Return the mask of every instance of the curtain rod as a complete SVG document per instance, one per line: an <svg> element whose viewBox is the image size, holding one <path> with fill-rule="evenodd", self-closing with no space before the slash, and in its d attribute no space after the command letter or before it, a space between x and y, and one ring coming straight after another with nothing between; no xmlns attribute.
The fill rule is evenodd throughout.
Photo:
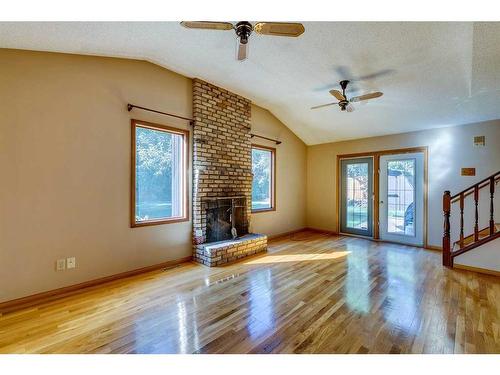
<svg viewBox="0 0 500 375"><path fill-rule="evenodd" d="M129 112L134 108L141 109L143 110L161 114L185 120L190 122L191 125L195 124L193 119L177 115L166 112L164 112L148 108L135 105L128 103L127 105L127 109Z"/></svg>
<svg viewBox="0 0 500 375"><path fill-rule="evenodd" d="M281 144L283 142L281 141L269 138L255 134L250 133L251 137L251 138L255 137L267 140L273 142L277 145Z"/></svg>
<svg viewBox="0 0 500 375"><path fill-rule="evenodd" d="M194 125L194 121L193 119L174 114L144 107L128 103L127 105L127 109L129 112L134 108L135 108L156 113L172 117L178 118L184 120L189 121L191 125ZM255 137L267 140L273 142L278 145L282 143L281 141L277 140L251 133L251 138Z"/></svg>

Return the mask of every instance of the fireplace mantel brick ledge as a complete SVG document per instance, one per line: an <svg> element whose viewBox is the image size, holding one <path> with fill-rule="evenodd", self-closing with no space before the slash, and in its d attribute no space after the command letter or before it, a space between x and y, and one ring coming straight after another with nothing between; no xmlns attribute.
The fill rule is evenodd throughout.
<svg viewBox="0 0 500 375"><path fill-rule="evenodd" d="M206 243L207 216L202 203L205 198L244 196L246 200L246 213L241 234L247 233L250 225L251 211L252 170L251 159L251 103L248 99L199 79L195 78L193 84L193 156L193 260L208 266L216 266L267 250L267 236L260 234L246 234L234 240Z"/></svg>

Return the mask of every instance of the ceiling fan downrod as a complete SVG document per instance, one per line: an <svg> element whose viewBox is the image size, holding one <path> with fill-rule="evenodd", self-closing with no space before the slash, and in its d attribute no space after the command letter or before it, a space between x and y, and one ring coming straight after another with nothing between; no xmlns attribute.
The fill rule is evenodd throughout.
<svg viewBox="0 0 500 375"><path fill-rule="evenodd" d="M342 94L344 98L344 100L339 101L339 105L341 109L341 111L346 111L347 106L349 103L346 96L345 91L349 82L349 80L343 80L339 82L342 89Z"/></svg>

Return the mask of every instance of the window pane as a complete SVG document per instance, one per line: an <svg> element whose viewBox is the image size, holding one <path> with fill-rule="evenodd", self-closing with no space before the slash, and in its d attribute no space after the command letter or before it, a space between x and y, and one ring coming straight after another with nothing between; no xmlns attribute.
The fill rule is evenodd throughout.
<svg viewBox="0 0 500 375"><path fill-rule="evenodd" d="M388 227L388 232L398 234L413 236L415 235L414 223L415 219L415 206L414 202L415 196L415 159L408 159L406 160L396 160L388 162L387 180L388 191L387 204L388 210L387 221Z"/></svg>
<svg viewBox="0 0 500 375"><path fill-rule="evenodd" d="M136 126L136 133L136 218L137 222L183 216L183 201L182 187L183 183L182 172L182 151L183 139L182 135Z"/></svg>
<svg viewBox="0 0 500 375"><path fill-rule="evenodd" d="M369 192L368 179L368 163L354 163L347 165L347 182L346 217L347 215L346 226L349 228L368 230L368 208L369 204L368 197Z"/></svg>
<svg viewBox="0 0 500 375"><path fill-rule="evenodd" d="M256 210L261 209L267 209L272 208L271 194L272 186L272 151L253 148L252 151L252 171L253 175L252 192L252 209Z"/></svg>

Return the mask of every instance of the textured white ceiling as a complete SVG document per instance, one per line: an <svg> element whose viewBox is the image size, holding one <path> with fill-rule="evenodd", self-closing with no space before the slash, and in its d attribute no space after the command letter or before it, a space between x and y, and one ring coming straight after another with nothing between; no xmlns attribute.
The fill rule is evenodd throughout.
<svg viewBox="0 0 500 375"><path fill-rule="evenodd" d="M230 31L188 30L173 22L90 22L70 23L64 22L24 23L0 23L0 47L144 59L191 77L199 77L235 92L270 110L306 143L311 144L419 130L500 118L500 23L451 23L447 22L411 23L360 22L356 23L326 22L304 22L306 32L298 39L251 35L249 60L242 62L235 61L235 35ZM357 103L355 113L342 113L336 105L313 111L309 107L334 101L327 91L338 86L338 80L357 78L350 93L355 95L376 90L384 92L384 96L369 102Z"/></svg>

